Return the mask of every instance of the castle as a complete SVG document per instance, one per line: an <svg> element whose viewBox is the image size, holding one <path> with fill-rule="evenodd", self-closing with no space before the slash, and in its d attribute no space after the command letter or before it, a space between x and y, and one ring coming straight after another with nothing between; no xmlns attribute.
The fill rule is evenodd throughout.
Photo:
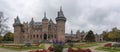
<svg viewBox="0 0 120 52"><path fill-rule="evenodd" d="M44 18L43 16L42 22L35 22L33 18L31 20L28 24L28 22L21 23L19 17L17 16L14 20L14 25L13 23L14 31L14 43L23 43L27 42L34 43L38 43L45 40L52 41L53 39L57 39L59 41L65 41L65 26L66 18L63 13L62 8L60 8L60 12L59 10L57 16L55 20L56 20L56 25L52 20L52 19L49 20L48 18L47 20L46 13L44 13Z"/></svg>

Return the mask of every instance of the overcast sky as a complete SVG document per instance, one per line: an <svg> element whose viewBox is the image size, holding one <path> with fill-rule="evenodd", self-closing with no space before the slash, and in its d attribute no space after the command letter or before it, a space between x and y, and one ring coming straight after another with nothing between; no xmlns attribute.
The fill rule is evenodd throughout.
<svg viewBox="0 0 120 52"><path fill-rule="evenodd" d="M23 21L27 22L28 20L28 23L31 19L33 17L35 21L41 21L44 15L43 15L45 10L47 14L47 18L49 19L52 18L52 19L55 23L55 19L57 15L57 10L58 12L61 5L63 10L63 11L66 18L67 18L66 27L66 33L70 33L71 29L72 29L74 33L78 30L83 31L83 30L86 31L90 30L90 29L94 31L94 33L100 33L104 30L109 30L113 27L118 27L120 30L120 0L0 0L0 11L4 12L4 16L7 17L9 17L9 21L8 23L10 27L11 31L13 31L13 26L12 26L14 21L14 17L15 19L17 15L18 15L22 23Z"/></svg>

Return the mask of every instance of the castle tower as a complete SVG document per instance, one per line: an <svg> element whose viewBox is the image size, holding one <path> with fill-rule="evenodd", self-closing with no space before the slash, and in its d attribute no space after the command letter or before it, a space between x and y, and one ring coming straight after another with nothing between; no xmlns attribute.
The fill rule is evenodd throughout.
<svg viewBox="0 0 120 52"><path fill-rule="evenodd" d="M14 31L14 43L22 43L23 42L22 38L23 40L22 31L22 25L20 21L18 15L17 18L14 19L14 25L13 23Z"/></svg>
<svg viewBox="0 0 120 52"><path fill-rule="evenodd" d="M79 29L76 33L77 38L81 41L81 35Z"/></svg>
<svg viewBox="0 0 120 52"><path fill-rule="evenodd" d="M63 7L60 7L60 11L58 11L58 14L56 19L57 25L57 40L60 41L65 41L65 25L66 19L63 13L62 8Z"/></svg>
<svg viewBox="0 0 120 52"><path fill-rule="evenodd" d="M33 28L34 23L34 19L32 18L30 22L30 27Z"/></svg>
<svg viewBox="0 0 120 52"><path fill-rule="evenodd" d="M47 40L48 38L48 20L46 16L46 11L44 14L44 18L42 20L42 38L43 40Z"/></svg>

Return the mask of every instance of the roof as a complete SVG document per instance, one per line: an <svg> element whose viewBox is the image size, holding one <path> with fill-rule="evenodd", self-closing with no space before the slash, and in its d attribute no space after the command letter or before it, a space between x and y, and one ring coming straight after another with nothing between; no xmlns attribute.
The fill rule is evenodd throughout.
<svg viewBox="0 0 120 52"><path fill-rule="evenodd" d="M34 22L34 25L42 25L42 22Z"/></svg>

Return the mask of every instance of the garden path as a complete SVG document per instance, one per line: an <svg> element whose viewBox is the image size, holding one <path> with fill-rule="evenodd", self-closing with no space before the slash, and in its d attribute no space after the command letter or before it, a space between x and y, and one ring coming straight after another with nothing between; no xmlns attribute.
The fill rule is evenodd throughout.
<svg viewBox="0 0 120 52"><path fill-rule="evenodd" d="M96 48L100 47L105 45L107 43L99 43L101 44L96 46L90 47L88 48L92 50L92 52L108 52L108 51L96 50ZM109 43L115 43L113 42L106 42Z"/></svg>

